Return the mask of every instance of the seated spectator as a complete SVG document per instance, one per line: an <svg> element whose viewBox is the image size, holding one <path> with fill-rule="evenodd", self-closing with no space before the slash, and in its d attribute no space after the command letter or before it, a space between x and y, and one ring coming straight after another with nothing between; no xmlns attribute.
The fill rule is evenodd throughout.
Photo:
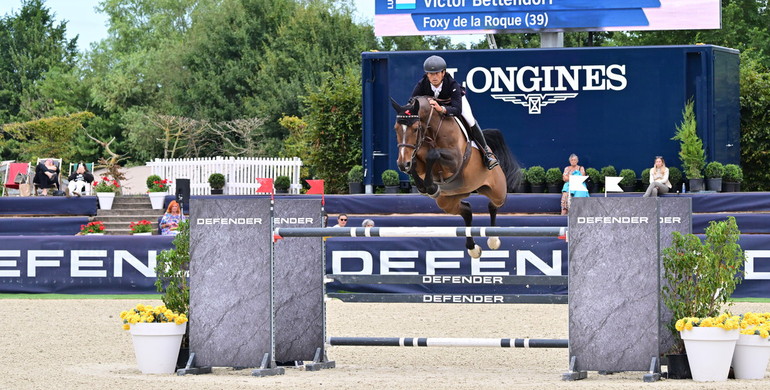
<svg viewBox="0 0 770 390"><path fill-rule="evenodd" d="M69 182L67 188L67 197L74 193L76 196L80 197L82 192L85 190L86 196L90 196L94 179L93 175L89 172L84 164L82 163L77 165L76 171L71 174L68 178Z"/></svg>
<svg viewBox="0 0 770 390"><path fill-rule="evenodd" d="M362 223L362 227L374 227L375 225L374 221L371 219L365 219Z"/></svg>
<svg viewBox="0 0 770 390"><path fill-rule="evenodd" d="M178 234L177 228L179 223L185 220L185 218L181 211L179 204L175 201L171 201L169 204L166 212L161 219L159 223L159 227L161 228L161 235L169 235L174 236Z"/></svg>
<svg viewBox="0 0 770 390"><path fill-rule="evenodd" d="M669 171L665 164L665 161L662 156L655 156L654 165L650 171L649 178L650 183L643 197L657 196L668 193L672 186L669 180Z"/></svg>
<svg viewBox="0 0 770 390"><path fill-rule="evenodd" d="M60 191L59 184L59 168L54 163L52 159L47 159L43 162L40 162L36 167L33 182L36 186L42 189L41 195L46 196L49 188L56 187L58 191Z"/></svg>
<svg viewBox="0 0 770 390"><path fill-rule="evenodd" d="M332 227L346 227L346 226L348 219L348 215L343 213L338 216L338 223Z"/></svg>

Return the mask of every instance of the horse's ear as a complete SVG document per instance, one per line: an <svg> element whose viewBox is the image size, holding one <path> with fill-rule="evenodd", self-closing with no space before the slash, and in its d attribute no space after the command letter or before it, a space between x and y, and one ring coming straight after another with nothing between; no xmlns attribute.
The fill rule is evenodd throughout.
<svg viewBox="0 0 770 390"><path fill-rule="evenodd" d="M420 104L418 99L413 99L412 101L411 110L414 114L419 113L420 108Z"/></svg>
<svg viewBox="0 0 770 390"><path fill-rule="evenodd" d="M391 104L395 111L399 113L403 111L403 108L391 97L390 96Z"/></svg>

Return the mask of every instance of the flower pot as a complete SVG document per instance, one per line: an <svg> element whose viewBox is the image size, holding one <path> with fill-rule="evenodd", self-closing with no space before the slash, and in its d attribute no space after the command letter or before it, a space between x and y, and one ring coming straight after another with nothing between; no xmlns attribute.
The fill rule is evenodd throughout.
<svg viewBox="0 0 770 390"><path fill-rule="evenodd" d="M666 356L668 361L667 366L667 379L690 379L692 378L690 370L689 365L688 359L686 354L670 354Z"/></svg>
<svg viewBox="0 0 770 390"><path fill-rule="evenodd" d="M212 187L211 191L211 195L221 195L223 194L223 190L222 188L218 189L213 189Z"/></svg>
<svg viewBox="0 0 770 390"><path fill-rule="evenodd" d="M680 331L680 335L685 345L693 380L702 382L707 381L723 381L727 380L731 362L740 330L726 330L716 327L695 327L691 330Z"/></svg>
<svg viewBox="0 0 770 390"><path fill-rule="evenodd" d="M395 186L385 186L385 193L388 194L395 194L399 193L399 186L397 185Z"/></svg>
<svg viewBox="0 0 770 390"><path fill-rule="evenodd" d="M706 179L707 189L709 191L711 191L720 192L722 188L722 178L708 178L710 179Z"/></svg>
<svg viewBox="0 0 770 390"><path fill-rule="evenodd" d="M165 192L149 192L148 195L150 199L152 205L152 209L163 209L165 197L168 194Z"/></svg>
<svg viewBox="0 0 770 390"><path fill-rule="evenodd" d="M84 235L104 235L104 233L87 233Z"/></svg>
<svg viewBox="0 0 770 390"><path fill-rule="evenodd" d="M547 189L548 193L561 193L561 189L563 188L563 184L557 184L549 184L547 185Z"/></svg>
<svg viewBox="0 0 770 390"><path fill-rule="evenodd" d="M722 191L725 192L737 192L740 190L739 187L740 183L736 182L729 182L723 181L722 184Z"/></svg>
<svg viewBox="0 0 770 390"><path fill-rule="evenodd" d="M152 234L152 232L142 232L140 233L132 233L132 235L139 236L153 235Z"/></svg>
<svg viewBox="0 0 770 390"><path fill-rule="evenodd" d="M363 187L362 182L349 182L349 194L359 194L363 192Z"/></svg>
<svg viewBox="0 0 770 390"><path fill-rule="evenodd" d="M700 178L702 179L689 179L689 189L688 187L689 192L696 192L703 191L704 187L703 188L704 180L704 179Z"/></svg>
<svg viewBox="0 0 770 390"><path fill-rule="evenodd" d="M173 323L139 323L131 325L130 330L132 337L137 363L141 372L145 374L171 374L175 372L177 360L182 340L187 324L177 325Z"/></svg>
<svg viewBox="0 0 770 390"><path fill-rule="evenodd" d="M529 191L529 183L524 182L520 182L515 188L514 192L519 193L528 193Z"/></svg>
<svg viewBox="0 0 770 390"><path fill-rule="evenodd" d="M620 186L624 193L633 192L635 192L636 188L636 186L634 185L631 185L627 186Z"/></svg>
<svg viewBox="0 0 770 390"><path fill-rule="evenodd" d="M531 192L534 193L543 193L544 191L545 185L543 184L531 184Z"/></svg>
<svg viewBox="0 0 770 390"><path fill-rule="evenodd" d="M287 194L289 193L288 189L276 189L275 192L277 194Z"/></svg>
<svg viewBox="0 0 770 390"><path fill-rule="evenodd" d="M99 208L103 210L111 210L112 206L115 196L115 192L95 192L99 203Z"/></svg>
<svg viewBox="0 0 770 390"><path fill-rule="evenodd" d="M749 335L741 334L736 344L734 355L732 361L735 377L737 379L764 379L765 374L770 358L770 339L766 338L762 338L758 335Z"/></svg>

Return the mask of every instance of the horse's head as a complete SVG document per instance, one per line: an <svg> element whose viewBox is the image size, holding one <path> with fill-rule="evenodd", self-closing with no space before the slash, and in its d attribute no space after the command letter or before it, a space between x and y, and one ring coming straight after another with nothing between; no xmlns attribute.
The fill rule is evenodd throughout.
<svg viewBox="0 0 770 390"><path fill-rule="evenodd" d="M398 152L397 164L399 169L405 173L410 173L414 165L414 159L422 139L424 131L420 121L419 112L420 107L418 100L413 98L404 106L399 105L396 101L391 98L391 103L397 114L394 128L399 154Z"/></svg>

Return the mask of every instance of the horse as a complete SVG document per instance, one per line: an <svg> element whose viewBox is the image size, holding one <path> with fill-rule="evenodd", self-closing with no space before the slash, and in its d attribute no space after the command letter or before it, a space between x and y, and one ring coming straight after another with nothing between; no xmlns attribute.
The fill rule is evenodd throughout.
<svg viewBox="0 0 770 390"><path fill-rule="evenodd" d="M472 210L469 202L463 200L475 191L489 198L488 209L492 226L496 225L497 210L504 205L509 190L513 190L520 178L519 166L505 142L501 132L495 129L483 129L486 140L500 164L489 171L484 163L480 150L471 147L471 143L454 117L442 115L431 108L429 101L430 97L412 97L406 105L402 106L391 98L392 105L397 114L394 127L398 149L397 167L403 172L411 176L420 192L434 198L438 207L449 214L462 216L467 228L472 225ZM474 258L480 258L482 250L474 241L473 237L466 237L466 247L470 256ZM499 237L488 237L487 244L491 250L498 249L500 245Z"/></svg>

